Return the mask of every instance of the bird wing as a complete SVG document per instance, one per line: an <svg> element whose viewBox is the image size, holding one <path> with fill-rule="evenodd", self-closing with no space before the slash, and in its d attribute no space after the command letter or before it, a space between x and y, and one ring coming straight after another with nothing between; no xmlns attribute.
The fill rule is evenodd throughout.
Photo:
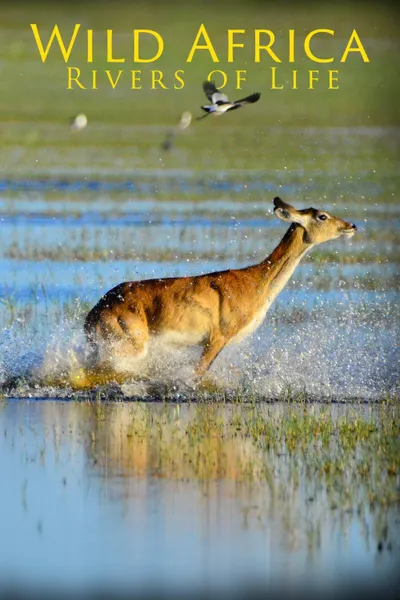
<svg viewBox="0 0 400 600"><path fill-rule="evenodd" d="M216 104L219 102L228 102L228 97L224 94L220 93L213 82L205 81L203 84L203 89L205 94L211 103Z"/></svg>
<svg viewBox="0 0 400 600"><path fill-rule="evenodd" d="M218 105L224 104L229 102L228 97L224 94L217 92L212 95L212 100L213 104L220 104Z"/></svg>
<svg viewBox="0 0 400 600"><path fill-rule="evenodd" d="M249 103L253 103L257 102L260 98L261 94L259 93L254 93L249 96L243 99L235 101L233 104L236 106L241 106Z"/></svg>

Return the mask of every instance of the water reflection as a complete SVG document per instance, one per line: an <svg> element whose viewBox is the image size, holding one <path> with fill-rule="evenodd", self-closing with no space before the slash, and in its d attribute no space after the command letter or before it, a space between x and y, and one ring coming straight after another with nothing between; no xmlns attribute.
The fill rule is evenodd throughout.
<svg viewBox="0 0 400 600"><path fill-rule="evenodd" d="M0 582L23 581L33 585L56 583L68 587L110 585L114 591L132 589L136 591L158 585L169 592L206 583L227 590L252 583L265 587L284 581L292 586L312 582L326 585L363 577L375 584L390 576L399 551L398 494L399 463L398 440L398 407L321 408L284 405L254 407L168 404L24 402L6 401L0 407L0 478L2 485L0 521L3 542L0 546Z"/></svg>

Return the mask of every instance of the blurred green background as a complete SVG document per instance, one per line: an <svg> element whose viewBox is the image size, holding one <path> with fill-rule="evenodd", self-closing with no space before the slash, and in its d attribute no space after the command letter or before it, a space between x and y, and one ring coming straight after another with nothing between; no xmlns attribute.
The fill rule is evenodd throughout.
<svg viewBox="0 0 400 600"><path fill-rule="evenodd" d="M204 273L258 262L273 249L286 227L272 215L272 199L278 195L299 208L314 206L356 223L359 231L346 245L341 238L311 253L281 296L274 310L280 322L294 323L327 314L333 321L319 330L307 330L311 353L304 352L304 363L298 363L299 351L294 347L290 364L299 364L299 381L303 379L303 366L316 365L310 380L326 382L345 389L346 397L370 396L372 382L378 398L398 380L394 354L397 350L396 332L399 252L399 65L398 9L388 2L267 2L255 1L143 2L67 2L2 4L0 26L0 302L4 305L0 325L15 323L16 336L33 334L24 345L31 349L43 343L38 332L54 331L54 323L71 322L80 336L84 312L108 289L124 280ZM68 39L76 22L82 25L69 65L81 68L84 80L91 68L117 73L121 65L106 65L106 28L114 31L114 55L127 57L122 77L115 90L98 76L98 90L67 90L66 66L57 47L42 65L29 23L37 23L45 45L56 23ZM238 92L232 79L225 90L234 98L261 91L260 102L217 118L206 117L178 135L169 153L161 145L184 110L199 116L205 99L201 84L213 68L223 69L231 77L236 69L247 69L247 84ZM156 29L166 41L164 55L155 64L133 65L133 29ZM266 54L258 65L253 62L255 28L272 30L277 36L274 49L284 62L276 65ZM191 64L184 63L201 23L205 25L221 61L214 65L207 52L197 54ZM307 32L321 28L333 29L336 35L316 37L311 48L321 56L335 55L335 63L318 64L308 61L302 48ZM259 337L267 342L276 335L277 352L260 359L262 364L279 370L281 353L296 337L293 330L282 340L280 328ZM345 64L339 63L352 30L356 28L371 62L365 64L358 53L351 53ZM227 29L246 29L245 48L236 50L234 65L227 63ZM298 70L299 89L270 90L270 67L277 66L279 81L287 81L292 69ZM161 69L170 90L150 90L150 69ZM84 29L94 29L94 63L87 65ZM70 131L69 120L81 111L88 116L88 126L80 132ZM143 90L131 91L129 69L142 68ZM288 63L288 29L296 30L296 63ZM340 90L328 90L327 70L339 68ZM320 69L320 82L313 91L307 89L307 69ZM173 72L184 68L185 88L172 90ZM7 338L0 350L4 357L12 356L16 342ZM320 340L325 352L325 368L321 368ZM258 356L264 356L259 339L254 350ZM349 329L342 331L341 318L348 318ZM151 42L142 51L154 51ZM26 365L24 357L12 363ZM292 371L287 382L292 387Z"/></svg>
<svg viewBox="0 0 400 600"><path fill-rule="evenodd" d="M398 11L393 3L371 2L322 3L230 2L199 2L111 2L3 3L1 9L0 36L0 99L1 171L8 176L37 173L43 175L57 168L68 173L90 165L95 170L113 166L116 173L134 168L151 169L160 167L195 169L245 169L282 168L290 162L309 160L316 149L315 142L303 145L298 135L294 139L289 128L332 127L391 127L399 124L399 50ZM230 78L226 91L234 98L256 91L263 93L259 103L216 119L207 119L194 124L178 141L177 150L166 156L159 148L167 130L185 109L197 116L202 113L200 107L205 99L200 85L212 68L224 69ZM67 70L58 48L53 47L46 62L42 65L29 23L37 23L45 44L56 22L67 40L77 22L82 26L68 64L82 69L82 81L87 80L90 69L98 69L98 90L67 90ZM164 37L164 55L155 63L134 65L133 58L133 28L155 29ZM268 28L277 35L274 50L283 60L278 66L265 54L258 65L254 61L254 28ZM395 132L386 130L374 141L377 164L385 168L398 158L398 138ZM197 52L191 64L185 62L201 22L205 25L221 61L213 64L207 52ZM335 55L335 63L315 64L305 57L303 46L305 34L316 28L335 29L335 36L316 36L311 49L322 56ZM371 63L364 63L358 53L351 53L344 64L339 62L354 27L358 32ZM235 63L227 63L227 32L229 28L245 29L245 48L235 50ZM291 69L298 69L298 89L270 90L270 66L277 66L278 81L288 82ZM125 64L106 64L105 29L114 29L114 55L126 57ZM90 126L78 135L72 135L67 120L79 112L87 113ZM150 69L162 69L169 90L151 90ZM86 28L94 28L94 63L86 63ZM124 73L114 91L99 71L109 68L114 75L123 67ZM288 64L288 29L296 30L296 63ZM129 69L142 69L142 91L131 90ZM247 69L247 82L239 93L235 89L234 69ZM327 69L339 69L339 90L328 90ZM173 72L184 68L185 88L179 91L173 89ZM320 69L320 81L313 91L308 90L308 69ZM141 51L149 53L154 46L150 41Z"/></svg>

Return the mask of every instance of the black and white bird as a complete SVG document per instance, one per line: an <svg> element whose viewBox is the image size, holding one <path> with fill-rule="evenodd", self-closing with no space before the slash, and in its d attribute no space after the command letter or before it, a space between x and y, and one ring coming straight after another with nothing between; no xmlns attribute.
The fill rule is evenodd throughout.
<svg viewBox="0 0 400 600"><path fill-rule="evenodd" d="M237 109L247 104L251 104L256 102L260 99L261 93L254 93L247 97L233 102L230 102L227 96L219 91L213 82L205 81L203 84L203 89L211 104L207 105L202 105L201 108L207 113L197 119L202 119L210 114L221 115L226 112Z"/></svg>

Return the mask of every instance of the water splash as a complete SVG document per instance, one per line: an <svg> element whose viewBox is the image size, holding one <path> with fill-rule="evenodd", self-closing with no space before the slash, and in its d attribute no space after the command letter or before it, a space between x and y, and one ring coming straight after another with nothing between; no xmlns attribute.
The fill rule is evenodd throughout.
<svg viewBox="0 0 400 600"><path fill-rule="evenodd" d="M209 398L228 398L277 400L304 399L345 401L359 399L372 402L399 395L400 367L398 347L399 332L394 323L399 322L398 307L391 300L364 308L358 304L347 307L345 311L326 311L316 308L291 321L278 310L271 313L258 331L241 345L225 347L200 387L195 384L193 369L201 349L180 349L165 347L156 342L151 346L148 358L138 363L131 380L116 386L112 382L100 391L106 397L155 399L154 397L184 400L197 398L205 394ZM0 335L0 387L9 395L25 398L64 398L76 395L81 383L87 358L87 350L82 330L82 315L76 315L64 320L50 332L25 329L23 323L16 322ZM97 388L106 381L94 379L91 388Z"/></svg>

